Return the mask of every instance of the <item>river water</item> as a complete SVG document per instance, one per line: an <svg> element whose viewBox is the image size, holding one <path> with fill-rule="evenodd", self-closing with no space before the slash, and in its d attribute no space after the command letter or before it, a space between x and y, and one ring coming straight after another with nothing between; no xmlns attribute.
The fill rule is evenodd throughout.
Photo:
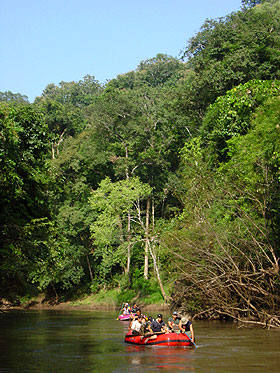
<svg viewBox="0 0 280 373"><path fill-rule="evenodd" d="M232 323L195 321L194 326L198 348L180 347L138 346L124 344L124 337L129 323L116 321L116 312L86 311L12 311L6 313L0 313L0 372L98 372L102 373L115 372L205 372L280 372L280 332L255 329L238 328ZM169 316L164 314L165 321Z"/></svg>

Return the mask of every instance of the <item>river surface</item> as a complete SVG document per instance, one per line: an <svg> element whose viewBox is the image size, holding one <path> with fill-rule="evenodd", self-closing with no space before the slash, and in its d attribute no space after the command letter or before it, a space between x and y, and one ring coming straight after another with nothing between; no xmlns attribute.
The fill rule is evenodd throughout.
<svg viewBox="0 0 280 373"><path fill-rule="evenodd" d="M11 311L6 313L0 313L0 372L98 372L102 373L115 372L198 372L280 372L280 332L257 329L238 328L232 323L195 321L194 326L198 348L180 347L138 346L124 344L124 337L129 323L117 321L115 312L87 311ZM168 314L164 314L164 319L167 320Z"/></svg>

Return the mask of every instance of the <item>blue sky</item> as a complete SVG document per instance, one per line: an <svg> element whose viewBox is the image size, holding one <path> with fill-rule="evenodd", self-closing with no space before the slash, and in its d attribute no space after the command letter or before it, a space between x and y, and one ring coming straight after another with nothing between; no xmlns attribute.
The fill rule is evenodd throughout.
<svg viewBox="0 0 280 373"><path fill-rule="evenodd" d="M0 92L10 91L27 95L31 103L36 96L40 96L47 84L82 80L86 74L94 75L97 80L104 82L126 72L136 69L140 61L153 57L160 52L177 57L187 44L188 39L197 33L206 18L218 18L240 9L241 0L101 0L2 0L0 3Z"/></svg>

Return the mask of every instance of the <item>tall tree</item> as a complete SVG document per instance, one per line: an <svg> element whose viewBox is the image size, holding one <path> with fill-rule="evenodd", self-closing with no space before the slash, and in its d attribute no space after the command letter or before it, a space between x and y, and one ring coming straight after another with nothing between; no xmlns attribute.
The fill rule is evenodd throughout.
<svg viewBox="0 0 280 373"><path fill-rule="evenodd" d="M2 101L10 103L15 103L28 104L29 102L28 97L19 93L13 93L10 91L6 91L4 92L0 92L0 101Z"/></svg>
<svg viewBox="0 0 280 373"><path fill-rule="evenodd" d="M142 240L145 235L144 231L141 236L142 222L140 201L147 198L151 191L150 187L140 182L137 178L130 178L113 183L107 178L100 183L100 187L93 193L90 202L93 210L96 216L95 220L91 225L91 230L95 248L94 255L96 258L101 257L102 277L105 281L107 272L110 274L111 268L117 264L122 264L128 273L129 268L131 247ZM131 215L130 223L133 222L133 235L131 229L127 231L125 222L128 213ZM126 263L121 263L124 257L126 257ZM122 255L124 250L126 250L126 255Z"/></svg>
<svg viewBox="0 0 280 373"><path fill-rule="evenodd" d="M200 316L212 317L228 317L249 323L255 322L265 326L279 327L279 308L277 304L280 292L277 279L279 272L279 231L278 227L279 213L279 129L277 124L279 120L279 96L273 97L275 93L270 82L259 82L259 106L251 104L251 109L256 113L248 115L248 110L237 110L237 108L245 108L249 101L241 94L236 94L233 106L221 105L219 109L224 110L220 118L225 126L224 133L228 131L227 123L232 123L233 135L227 143L228 156L220 161L218 169L213 168L213 164L208 163L209 147L201 147L201 138L194 139L186 144L182 152L182 175L185 185L185 210L178 221L177 230L171 233L166 239L181 271L173 277L177 279L174 294L174 301L180 306ZM245 127L234 125L238 123L246 123ZM230 91L231 99L235 91ZM240 92L240 86L235 92ZM227 121L228 115L232 119ZM223 129L221 124L219 131Z"/></svg>
<svg viewBox="0 0 280 373"><path fill-rule="evenodd" d="M264 81L254 80L238 86L227 92L226 95L219 97L214 104L209 105L203 120L203 124L200 131L203 145L207 147L208 156L212 157L213 161L224 162L228 157L228 150L227 141L235 136L244 135L250 130L251 122L253 116L256 109L271 97L280 95L280 81L276 80L274 81L268 80Z"/></svg>
<svg viewBox="0 0 280 373"><path fill-rule="evenodd" d="M250 8L262 3L264 1L260 0L243 0L241 1L243 8L247 9L245 8Z"/></svg>
<svg viewBox="0 0 280 373"><path fill-rule="evenodd" d="M100 92L102 88L98 81L96 80L94 76L86 75L83 79L77 82L63 82L65 81L60 82L58 86L54 84L49 84L43 92L41 97L36 97L35 103L47 98L58 102L62 104L70 104L76 107L82 108L87 106L93 103L95 98Z"/></svg>
<svg viewBox="0 0 280 373"><path fill-rule="evenodd" d="M35 239L35 235L28 231L28 226L32 220L43 219L49 216L46 191L49 181L46 162L48 158L49 140L47 126L44 120L43 114L31 105L13 105L2 103L0 107L0 135L1 139L0 152L0 165L1 169L0 182L0 192L1 196L0 209L1 233L0 241L1 271L2 292L5 288L10 289L25 283L30 266L35 265L37 252L34 246L27 243L27 237Z"/></svg>
<svg viewBox="0 0 280 373"><path fill-rule="evenodd" d="M189 121L194 128L200 126L206 108L215 101L217 97L223 95L235 86L253 79L265 80L270 79L279 79L280 63L279 53L280 41L280 28L278 20L280 13L279 2L265 2L260 5L246 10L233 13L225 17L215 20L207 19L197 34L191 38L181 57L186 58L188 68L192 70L189 75L181 92L179 106L189 117Z"/></svg>

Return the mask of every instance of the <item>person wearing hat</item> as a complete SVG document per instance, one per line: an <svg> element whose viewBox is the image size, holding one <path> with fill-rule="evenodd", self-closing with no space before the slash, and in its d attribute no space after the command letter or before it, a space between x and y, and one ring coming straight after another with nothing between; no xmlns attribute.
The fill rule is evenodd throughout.
<svg viewBox="0 0 280 373"><path fill-rule="evenodd" d="M145 333L151 333L151 325L154 320L152 317L153 316L148 316L150 317L147 317L144 330Z"/></svg>
<svg viewBox="0 0 280 373"><path fill-rule="evenodd" d="M150 332L157 332L155 333L161 332L165 332L166 330L166 326L163 320L162 315L163 314L158 314L156 319L152 321L149 327Z"/></svg>
<svg viewBox="0 0 280 373"><path fill-rule="evenodd" d="M156 339L158 335L153 333L166 333L166 326L163 320L162 314L158 314L156 319L152 319L151 323L149 324L148 325L149 334L147 336L144 343L146 344L149 340Z"/></svg>
<svg viewBox="0 0 280 373"><path fill-rule="evenodd" d="M128 303L125 303L124 308L122 310L122 314L125 315L129 315L130 313L130 308Z"/></svg>
<svg viewBox="0 0 280 373"><path fill-rule="evenodd" d="M180 321L178 317L178 313L175 311L174 311L171 317L168 318L168 327L170 331L175 332L180 330L179 327L179 323Z"/></svg>
<svg viewBox="0 0 280 373"><path fill-rule="evenodd" d="M189 316L187 316L189 317L183 316L180 321L179 326L179 330L180 328L181 333L185 333L190 339L191 337L192 342L195 342L194 332L193 325L190 319L192 318Z"/></svg>

